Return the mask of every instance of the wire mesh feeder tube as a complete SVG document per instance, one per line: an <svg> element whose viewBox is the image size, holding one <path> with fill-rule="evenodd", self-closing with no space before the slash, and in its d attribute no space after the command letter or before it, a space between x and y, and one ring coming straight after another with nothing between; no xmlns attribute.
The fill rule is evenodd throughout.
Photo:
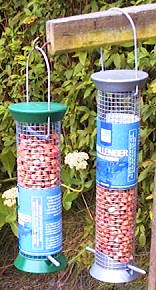
<svg viewBox="0 0 156 290"><path fill-rule="evenodd" d="M16 122L17 142L17 171L18 193L18 214L19 236L19 243L20 255L15 262L16 266L21 269L21 259L24 258L32 262L31 265L24 266L24 272L31 268L31 272L54 272L65 267L66 262L62 255L60 255L62 248L62 212L61 201L60 178L60 121L50 122L50 133L49 130L48 123L36 123ZM32 270L32 264L34 261L38 261L39 267L35 266ZM48 266L50 267L40 267L42 263L46 264L49 259ZM49 261L53 260L53 264Z"/></svg>
<svg viewBox="0 0 156 290"><path fill-rule="evenodd" d="M60 154L59 150L60 138L60 122L51 122L51 129L49 137L47 134L48 127L47 123L41 124L30 124L17 122L17 170L19 194L18 201L19 201L18 208L19 238L20 252L32 256L41 256L54 255L62 250L62 231L61 208L60 174Z"/></svg>
<svg viewBox="0 0 156 290"><path fill-rule="evenodd" d="M95 258L95 262L90 271L91 275L96 278L102 281L108 282L117 283L127 282L132 280L139 275L135 272L130 270L128 265L133 265L134 260L135 224L136 202L137 191L136 188L131 189L127 190L109 190L101 186L97 185L96 192L96 237Z"/></svg>
<svg viewBox="0 0 156 290"><path fill-rule="evenodd" d="M102 266L108 267L109 269L118 267L118 263L120 268L120 263L128 263L133 261L134 253L134 237L135 223L136 201L136 188L131 189L127 190L108 190L104 188L97 185L96 200L96 253L97 263ZM110 258L109 261L103 259L103 254L100 260L100 253L104 254Z"/></svg>
<svg viewBox="0 0 156 290"><path fill-rule="evenodd" d="M18 166L17 170L18 178L18 185L25 188L38 189L52 188L60 186L60 147L59 149L60 141L60 121L55 122L51 122L50 127L50 134L48 137L48 124L46 123L41 124L37 123L32 124L26 123L21 123L17 122L16 130L17 134L17 162Z"/></svg>
<svg viewBox="0 0 156 290"><path fill-rule="evenodd" d="M124 189L135 186L137 182L138 164L138 151L140 119L139 108L139 94L133 93L106 93L99 90L97 98L97 183L103 186L110 188L115 188Z"/></svg>

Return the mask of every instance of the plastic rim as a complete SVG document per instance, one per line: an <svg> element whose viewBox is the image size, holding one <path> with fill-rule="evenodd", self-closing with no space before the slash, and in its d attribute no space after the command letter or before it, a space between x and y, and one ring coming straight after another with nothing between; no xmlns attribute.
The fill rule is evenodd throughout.
<svg viewBox="0 0 156 290"><path fill-rule="evenodd" d="M50 116L51 117L51 121L57 121L62 119L67 109L67 106L63 104L55 103L50 103L50 110L48 110L48 103L46 102L32 102L28 103L22 103L12 104L9 106L9 110L10 110L14 119L19 122L34 123L43 123L47 122L47 118Z"/></svg>
<svg viewBox="0 0 156 290"><path fill-rule="evenodd" d="M91 268L90 271L90 275L94 278L102 282L111 283L126 283L131 281L137 278L139 275L138 273L130 270L124 269L112 269L104 268L95 263L94 263Z"/></svg>
<svg viewBox="0 0 156 290"><path fill-rule="evenodd" d="M58 267L53 264L46 258L40 259L42 258L23 256L19 251L19 253L14 262L15 267L20 270L25 272L36 273L53 273L58 272L65 268L67 264L67 260L66 259L62 253L60 253L54 256L57 261L60 262L60 266L58 266Z"/></svg>
<svg viewBox="0 0 156 290"><path fill-rule="evenodd" d="M145 82L148 77L147 73L143 71L137 71L137 79L136 76L136 71L134 70L123 69L119 70L115 69L117 70L110 70L100 71L96 73L92 74L91 79L95 82L96 88L102 91L109 92L131 92L136 90L137 86L139 90L140 89L144 86Z"/></svg>

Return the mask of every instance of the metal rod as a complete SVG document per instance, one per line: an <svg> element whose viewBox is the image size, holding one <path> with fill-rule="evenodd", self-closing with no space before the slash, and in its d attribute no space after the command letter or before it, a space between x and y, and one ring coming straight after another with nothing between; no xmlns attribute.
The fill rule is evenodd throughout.
<svg viewBox="0 0 156 290"><path fill-rule="evenodd" d="M86 249L88 251L95 254L95 249L91 248L87 246Z"/></svg>
<svg viewBox="0 0 156 290"><path fill-rule="evenodd" d="M128 268L130 269L141 274L144 274L145 276L146 272L146 271L137 267L133 265L130 265L129 263Z"/></svg>
<svg viewBox="0 0 156 290"><path fill-rule="evenodd" d="M48 76L48 112L50 109L50 67L48 59L46 54L43 49L37 46L33 46L35 47L29 52L26 63L26 99L28 103L29 101L29 60L31 55L34 51L35 50L36 50L41 53L44 58L46 64Z"/></svg>
<svg viewBox="0 0 156 290"><path fill-rule="evenodd" d="M104 71L104 54L102 46L100 49L100 63L102 71Z"/></svg>
<svg viewBox="0 0 156 290"><path fill-rule="evenodd" d="M114 10L114 11L116 10L120 12L126 16L130 23L133 31L134 48L135 61L135 65L136 79L137 79L138 63L138 56L137 41L137 37L136 28L134 23L131 17L127 12L120 8L116 7L113 7L109 9L109 11Z"/></svg>
<svg viewBox="0 0 156 290"><path fill-rule="evenodd" d="M39 38L38 36L33 42L33 47L31 51L29 53L27 57L26 64L26 98L27 104L29 101L29 60L31 55L35 50L39 52L40 52L43 57L46 64L48 77L48 111L50 111L50 102L51 98L50 93L50 66L47 55L46 54L43 49L35 45L36 41L37 42ZM50 115L48 118L48 132L47 136L51 135L50 134Z"/></svg>
<svg viewBox="0 0 156 290"><path fill-rule="evenodd" d="M60 265L60 264L56 259L49 255L48 257L47 255L48 260L52 263L57 267L61 266Z"/></svg>

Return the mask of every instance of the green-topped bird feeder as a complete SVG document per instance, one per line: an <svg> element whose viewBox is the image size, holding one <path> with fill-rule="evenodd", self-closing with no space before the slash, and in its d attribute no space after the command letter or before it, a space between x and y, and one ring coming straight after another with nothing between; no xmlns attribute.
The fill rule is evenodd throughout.
<svg viewBox="0 0 156 290"><path fill-rule="evenodd" d="M66 105L50 102L50 67L46 55L42 49L35 46L28 56L27 63L26 81L27 103L10 104L9 108L13 117L16 121L17 151L17 170L18 204L18 222L19 244L19 253L13 265L20 270L35 273L44 273L57 272L65 268L67 264L66 259L62 253L62 209L61 200L60 177L60 145L61 121L67 108ZM48 76L48 102L29 102L28 79L28 64L30 55L35 50L39 51L43 56L47 66Z"/></svg>

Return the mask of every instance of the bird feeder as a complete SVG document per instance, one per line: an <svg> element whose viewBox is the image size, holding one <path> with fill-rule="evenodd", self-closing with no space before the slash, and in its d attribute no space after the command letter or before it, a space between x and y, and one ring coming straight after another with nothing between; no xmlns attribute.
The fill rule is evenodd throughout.
<svg viewBox="0 0 156 290"><path fill-rule="evenodd" d="M19 253L14 263L17 268L26 272L41 273L55 272L59 271L65 267L67 263L65 258L62 253L62 212L61 201L60 178L60 123L67 108L66 105L50 102L50 67L45 53L41 48L35 47L30 53L27 60L26 85L27 99L27 103L19 103L10 105L9 108L16 122L17 152L17 171L18 193L18 225L19 247ZM41 53L45 60L48 72L48 102L29 102L28 77L28 63L30 55L35 50Z"/></svg>
<svg viewBox="0 0 156 290"><path fill-rule="evenodd" d="M137 49L135 40L135 59L136 63L135 70L103 70L92 75L92 77L98 90L97 97L97 154L96 177L96 235L95 250L90 250L95 253L95 261L89 273L95 278L104 282L117 283L127 282L136 278L139 273L146 273L134 265L135 230L136 207L137 191L138 156L140 117L140 91L149 75L145 72L137 70ZM128 15L128 18L132 24L132 20ZM134 34L136 41L136 31Z"/></svg>

